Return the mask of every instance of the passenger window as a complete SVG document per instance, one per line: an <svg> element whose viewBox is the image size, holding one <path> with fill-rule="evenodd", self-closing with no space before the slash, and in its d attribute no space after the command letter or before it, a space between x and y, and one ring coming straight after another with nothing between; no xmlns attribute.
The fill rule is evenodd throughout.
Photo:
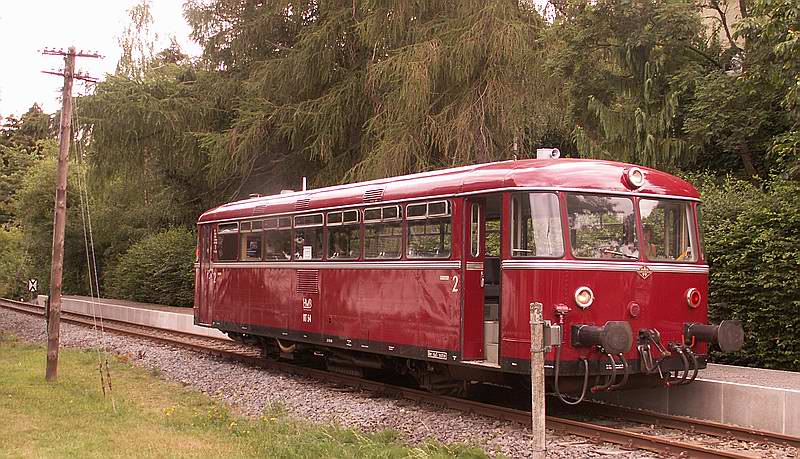
<svg viewBox="0 0 800 459"><path fill-rule="evenodd" d="M291 257L292 240L291 227L291 219L287 217L281 218L272 218L264 221L264 259L270 261L288 261Z"/></svg>
<svg viewBox="0 0 800 459"><path fill-rule="evenodd" d="M338 260L359 258L361 246L360 241L360 225L359 212L355 210L340 212L330 212L327 217L328 227L328 258Z"/></svg>
<svg viewBox="0 0 800 459"><path fill-rule="evenodd" d="M522 193L513 195L511 212L512 224L512 257L547 257L552 258L564 256L564 247L559 203L557 194L551 193Z"/></svg>
<svg viewBox="0 0 800 459"><path fill-rule="evenodd" d="M318 260L322 258L323 250L323 214L319 213L310 215L296 216L294 219L294 260Z"/></svg>
<svg viewBox="0 0 800 459"><path fill-rule="evenodd" d="M238 223L232 223L230 224L221 224L218 226L217 243L217 261L236 261L238 258L238 240L239 238Z"/></svg>
<svg viewBox="0 0 800 459"><path fill-rule="evenodd" d="M402 251L402 226L401 215L399 206L386 206L388 207L366 209L364 212L365 227L364 242L364 257L368 259L396 259L401 257Z"/></svg>
<svg viewBox="0 0 800 459"><path fill-rule="evenodd" d="M635 228L635 217L632 200L624 197L567 193L567 210L569 225L569 231L573 255L579 258L604 259L618 259L639 260L639 251Z"/></svg>
<svg viewBox="0 0 800 459"><path fill-rule="evenodd" d="M444 201L425 203L426 211L423 215L407 216L408 224L408 240L407 257L412 258L449 258L451 254L452 240L452 227L450 213L449 202ZM412 205L415 207L420 205Z"/></svg>
<svg viewBox="0 0 800 459"><path fill-rule="evenodd" d="M470 232L471 242L471 254L474 258L480 255L480 205L477 203L472 203L471 208L471 228Z"/></svg>
<svg viewBox="0 0 800 459"><path fill-rule="evenodd" d="M260 229L261 223L260 221L258 222L242 222L240 228L241 238L240 236L241 245L239 259L243 261L260 261L262 254L262 233Z"/></svg>

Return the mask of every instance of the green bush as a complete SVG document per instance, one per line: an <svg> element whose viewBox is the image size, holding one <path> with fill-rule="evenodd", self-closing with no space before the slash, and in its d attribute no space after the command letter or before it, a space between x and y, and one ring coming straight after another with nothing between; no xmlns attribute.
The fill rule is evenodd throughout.
<svg viewBox="0 0 800 459"><path fill-rule="evenodd" d="M5 228L0 225L0 297L12 297L17 298L25 294L26 282L27 280L25 268L27 260L22 245L22 235L19 229L13 227Z"/></svg>
<svg viewBox="0 0 800 459"><path fill-rule="evenodd" d="M184 228L173 228L149 236L135 243L111 266L105 278L106 294L116 298L167 305L192 307L193 303L194 289L194 273L193 266L195 255L195 238L194 233Z"/></svg>
<svg viewBox="0 0 800 459"><path fill-rule="evenodd" d="M763 191L748 182L730 178L721 181L705 176L697 179L704 201L705 248L711 267L710 275L709 312L712 321L732 318L741 320L746 332L745 348L740 352L729 355L715 355L717 361L744 365L800 371L800 292L800 183L775 177Z"/></svg>

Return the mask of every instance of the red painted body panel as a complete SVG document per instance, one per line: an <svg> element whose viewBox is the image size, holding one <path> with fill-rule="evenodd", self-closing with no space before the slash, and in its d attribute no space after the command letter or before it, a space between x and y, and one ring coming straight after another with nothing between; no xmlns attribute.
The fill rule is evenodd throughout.
<svg viewBox="0 0 800 459"><path fill-rule="evenodd" d="M530 347L529 303L531 299L543 303L545 320L558 322L558 318L554 313L556 304L568 305L571 310L565 317L565 336L568 345L570 325L575 324L603 325L607 321L621 320L629 321L635 334L641 328L656 328L661 332L662 342L682 342L683 324L687 322L707 323L707 276L703 274L664 273L654 272L644 280L636 271L622 272L609 271L513 269L503 271L503 282L513 287L504 290L503 302L514 306L503 310L501 352L504 358L519 359L529 359ZM582 310L574 304L574 291L581 286L588 286L594 291L595 300L588 309ZM685 299L687 289L696 287L703 294L704 302L696 309L689 308ZM561 357L566 360L574 360L587 354L587 349L564 346ZM641 313L635 319L628 311L628 306L633 301L641 306ZM631 360L637 358L635 348L625 356ZM554 354L549 354L546 358L554 358Z"/></svg>

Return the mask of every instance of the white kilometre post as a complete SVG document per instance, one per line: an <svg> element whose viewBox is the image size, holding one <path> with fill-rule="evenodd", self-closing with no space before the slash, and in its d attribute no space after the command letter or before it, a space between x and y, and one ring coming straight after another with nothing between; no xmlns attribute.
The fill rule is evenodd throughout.
<svg viewBox="0 0 800 459"><path fill-rule="evenodd" d="M545 423L545 395L544 372L544 334L543 305L539 303L530 303L531 344L531 382L532 444L532 459L544 459L546 454Z"/></svg>

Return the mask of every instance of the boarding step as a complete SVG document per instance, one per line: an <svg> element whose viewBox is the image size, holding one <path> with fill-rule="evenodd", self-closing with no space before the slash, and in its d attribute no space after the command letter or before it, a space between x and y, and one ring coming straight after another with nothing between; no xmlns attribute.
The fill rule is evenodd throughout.
<svg viewBox="0 0 800 459"><path fill-rule="evenodd" d="M462 363L472 365L493 368L501 368L500 364L495 363L485 360L470 360L468 361L462 361Z"/></svg>

